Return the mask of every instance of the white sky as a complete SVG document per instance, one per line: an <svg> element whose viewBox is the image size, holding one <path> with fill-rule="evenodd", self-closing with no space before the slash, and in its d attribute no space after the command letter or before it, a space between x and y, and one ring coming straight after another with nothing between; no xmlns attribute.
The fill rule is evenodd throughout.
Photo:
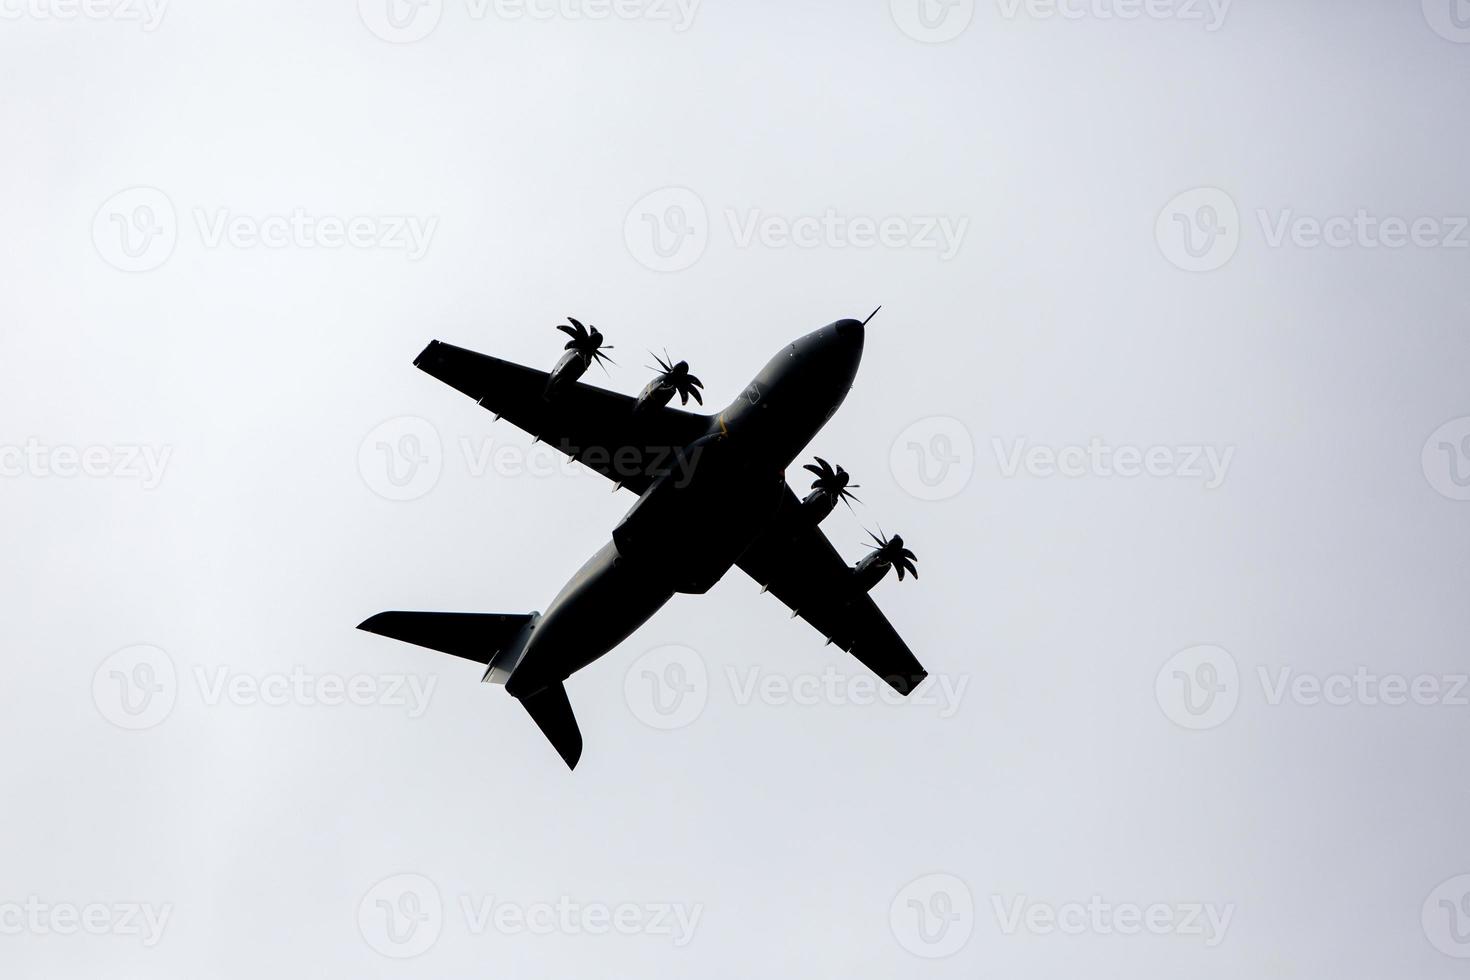
<svg viewBox="0 0 1470 980"><path fill-rule="evenodd" d="M1457 976L1470 947L1464 820L1466 575L1470 415L1464 128L1470 48L1447 3L1150 4L1152 16L1118 19L1119 3L937 5L873 3L532 6L445 0L399 22L428 36L400 44L376 2L101 3L71 20L62 0L7 0L2 10L0 392L1 732L0 969L7 977L788 976L898 977ZM864 704L863 672L736 571L706 597L679 597L620 648L569 682L587 751L569 774L520 708L462 662L353 630L383 608L515 611L542 608L633 502L588 473L518 473L531 440L410 366L432 337L549 369L568 313L605 331L619 363L595 383L636 393L652 348L689 359L714 404L725 404L783 342L881 303L854 392L810 449L852 470L864 504L825 526L851 560L865 526L900 532L920 557L921 580L881 583L875 595L938 683L925 703ZM643 681L673 661L697 690L673 720L652 709ZM431 474L395 489L376 446L417 435ZM174 669L142 716L119 684L139 664ZM1126 935L1128 906L1160 906L1157 931ZM1119 476L1115 464L1155 447L1155 475ZM65 934L68 911L97 916L99 935ZM308 704L340 683L370 704ZM1376 704L1419 677L1424 704ZM1181 696L1214 668L1215 703ZM594 935L600 914L624 916L630 934ZM1312 222L1329 222L1340 247L1315 242ZM1317 681L1349 703L1310 704Z"/></svg>

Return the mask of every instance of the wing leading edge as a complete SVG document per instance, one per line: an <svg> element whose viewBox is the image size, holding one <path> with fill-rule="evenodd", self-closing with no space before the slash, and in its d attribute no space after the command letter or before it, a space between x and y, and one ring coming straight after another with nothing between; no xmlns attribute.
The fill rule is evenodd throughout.
<svg viewBox="0 0 1470 980"><path fill-rule="evenodd" d="M850 568L817 526L798 525L792 520L800 504L788 485L772 528L755 541L737 562L744 571L836 645L851 654L901 694L908 695L928 674L867 592L853 589Z"/></svg>
<svg viewBox="0 0 1470 980"><path fill-rule="evenodd" d="M559 390L553 399L545 398L547 373L435 340L415 359L414 366L476 400L479 404L575 460L640 494L663 472L676 472L690 461L682 458L684 448L713 429L713 418L664 407L634 415L632 397L578 382Z"/></svg>

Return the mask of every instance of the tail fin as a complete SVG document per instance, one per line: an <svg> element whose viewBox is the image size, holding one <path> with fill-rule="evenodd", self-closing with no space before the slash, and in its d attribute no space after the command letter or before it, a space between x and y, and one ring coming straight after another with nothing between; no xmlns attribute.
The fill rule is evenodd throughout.
<svg viewBox="0 0 1470 980"><path fill-rule="evenodd" d="M471 660L488 666L486 678L503 682L523 648L529 631L539 618L539 613L515 614L391 611L377 614L359 625L359 629ZM499 675L491 679L492 671Z"/></svg>
<svg viewBox="0 0 1470 980"><path fill-rule="evenodd" d="M453 655L487 665L484 680L504 684L514 670L540 617L539 613L509 614L389 611L377 614L359 625L359 629ZM533 720L569 767L575 768L583 749L582 738L563 684L558 682L520 699Z"/></svg>
<svg viewBox="0 0 1470 980"><path fill-rule="evenodd" d="M575 769L583 750L582 738L563 684L559 682L521 699L521 703L570 769Z"/></svg>

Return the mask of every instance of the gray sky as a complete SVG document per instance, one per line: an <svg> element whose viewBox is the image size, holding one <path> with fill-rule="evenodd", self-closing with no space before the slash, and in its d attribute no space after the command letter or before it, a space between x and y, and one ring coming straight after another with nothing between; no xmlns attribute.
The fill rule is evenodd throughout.
<svg viewBox="0 0 1470 980"><path fill-rule="evenodd" d="M13 977L623 976L1458 976L1470 951L1469 789L1453 761L1466 741L1470 426L1464 99L1470 77L1470 10L1463 2L1212 4L1200 0L809 3L335 0L331 3L5 0L0 314L0 529L3 642L0 964ZM722 405L790 338L879 305L855 390L810 450L852 470L864 504L824 527L850 561L866 526L901 532L920 557L921 580L881 583L874 595L934 678L907 704L879 699L864 672L736 571L705 597L679 596L622 646L568 683L588 748L569 774L520 708L465 663L353 630L387 608L518 611L542 608L633 502L410 366L433 337L549 369L568 313L598 326L618 348L605 386L636 393L652 348L687 359Z"/></svg>

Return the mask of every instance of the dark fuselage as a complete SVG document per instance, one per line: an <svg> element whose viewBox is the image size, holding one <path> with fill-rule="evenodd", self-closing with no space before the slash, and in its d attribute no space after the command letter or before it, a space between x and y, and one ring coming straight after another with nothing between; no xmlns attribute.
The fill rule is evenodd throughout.
<svg viewBox="0 0 1470 980"><path fill-rule="evenodd" d="M862 355L865 327L857 320L841 320L801 337L779 351L731 404L712 417L706 435L682 449L691 463L687 470L662 476L647 489L613 533L613 539L590 558L557 595L536 624L506 684L508 693L522 699L562 680L614 648L678 592L704 592L716 582L769 523L780 501L785 470L838 408L852 386Z"/></svg>

